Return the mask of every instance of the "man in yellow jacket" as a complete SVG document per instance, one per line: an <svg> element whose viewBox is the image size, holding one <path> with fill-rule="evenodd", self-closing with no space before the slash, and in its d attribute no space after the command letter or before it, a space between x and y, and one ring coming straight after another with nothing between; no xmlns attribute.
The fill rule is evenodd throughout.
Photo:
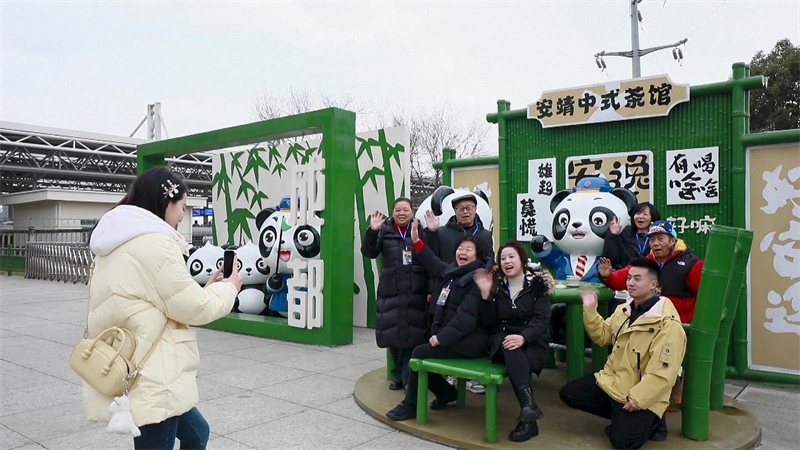
<svg viewBox="0 0 800 450"><path fill-rule="evenodd" d="M600 346L613 346L611 354L600 372L573 380L562 387L559 394L563 402L569 406L612 420L606 431L614 448L625 449L639 449L648 439L665 441L667 432L663 415L668 405L671 389L676 380L686 347L686 335L681 325L678 312L669 300L658 293L660 269L656 263L644 257L631 262L627 280L628 302L618 307L611 317L605 320L597 313L597 294L592 288L580 291L584 306L583 317L586 330L591 339Z"/></svg>

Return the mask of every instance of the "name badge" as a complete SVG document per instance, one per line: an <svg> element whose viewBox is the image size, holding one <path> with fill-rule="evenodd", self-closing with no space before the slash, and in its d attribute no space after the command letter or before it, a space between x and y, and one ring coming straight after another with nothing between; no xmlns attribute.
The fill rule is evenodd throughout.
<svg viewBox="0 0 800 450"><path fill-rule="evenodd" d="M410 249L407 248L403 250L402 258L403 262L403 265L411 265L412 263L412 253Z"/></svg>
<svg viewBox="0 0 800 450"><path fill-rule="evenodd" d="M449 295L451 288L449 283L446 287L443 287L438 298L436 302L437 306L441 306L445 305L447 298Z"/></svg>

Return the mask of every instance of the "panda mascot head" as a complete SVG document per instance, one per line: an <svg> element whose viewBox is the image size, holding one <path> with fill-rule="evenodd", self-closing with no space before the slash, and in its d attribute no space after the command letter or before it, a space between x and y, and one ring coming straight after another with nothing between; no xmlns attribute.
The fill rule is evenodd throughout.
<svg viewBox="0 0 800 450"><path fill-rule="evenodd" d="M270 275L266 283L267 291L272 294L269 303L269 309L286 317L288 308L286 280L291 277L293 272L288 266L288 262L296 259L309 260L320 258L321 243L319 229L310 225L289 225L288 218L290 212L291 198L286 195L276 209L266 208L257 215L256 223L259 230L258 249L270 270Z"/></svg>
<svg viewBox="0 0 800 450"><path fill-rule="evenodd" d="M612 188L606 179L598 177L581 178L573 189L559 191L551 200L550 208L552 212L552 234L554 241L563 252L573 255L602 255L605 236L609 229L609 224L616 215L622 228L630 224L629 210L637 204L635 194L624 188Z"/></svg>
<svg viewBox="0 0 800 450"><path fill-rule="evenodd" d="M239 263L238 273L242 279L243 287L238 295L234 311L249 314L263 314L267 308L269 299L265 291L265 284L270 274L274 267L270 268L266 261L261 255L259 248L252 241L248 241L246 245L239 247L236 251L237 259Z"/></svg>
<svg viewBox="0 0 800 450"><path fill-rule="evenodd" d="M440 220L440 225L444 226L455 214L452 201L470 195L477 200L477 218L482 224L485 229L491 230L493 225L492 210L489 205L487 195L481 190L477 188L472 192L464 189L454 189L448 186L440 186L435 190L433 194L423 200L419 207L415 216L419 220L422 227L426 227L425 212L431 210Z"/></svg>
<svg viewBox="0 0 800 450"><path fill-rule="evenodd" d="M202 247L190 249L190 254L186 263L189 272L193 279L203 286L209 281L211 276L222 263L224 251L222 247L215 246L209 241Z"/></svg>

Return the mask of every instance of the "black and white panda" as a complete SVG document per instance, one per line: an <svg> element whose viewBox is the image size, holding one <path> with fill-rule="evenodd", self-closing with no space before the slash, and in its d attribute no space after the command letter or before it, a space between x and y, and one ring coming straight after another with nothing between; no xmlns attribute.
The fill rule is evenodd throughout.
<svg viewBox="0 0 800 450"><path fill-rule="evenodd" d="M186 262L187 268L192 278L202 286L206 285L214 271L222 264L224 249L214 245L209 241L202 247L190 249L190 254Z"/></svg>
<svg viewBox="0 0 800 450"><path fill-rule="evenodd" d="M257 245L250 241L246 245L239 247L236 251L239 267L238 273L242 279L243 284L234 307L234 312L238 312L257 315L263 314L267 310L270 296L266 291L266 282L270 274L274 269L270 267L262 256Z"/></svg>

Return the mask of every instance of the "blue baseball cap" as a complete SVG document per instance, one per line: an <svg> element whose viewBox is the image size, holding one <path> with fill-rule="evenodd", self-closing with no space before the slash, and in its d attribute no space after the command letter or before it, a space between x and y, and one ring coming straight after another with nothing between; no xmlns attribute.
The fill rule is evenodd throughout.
<svg viewBox="0 0 800 450"><path fill-rule="evenodd" d="M651 236L657 234L667 234L677 239L677 234L673 227L671 223L665 220L659 220L652 223L647 233L647 236Z"/></svg>
<svg viewBox="0 0 800 450"><path fill-rule="evenodd" d="M600 177L586 177L580 179L573 188L571 192L577 192L581 191L586 192L611 192L612 187L607 179Z"/></svg>

